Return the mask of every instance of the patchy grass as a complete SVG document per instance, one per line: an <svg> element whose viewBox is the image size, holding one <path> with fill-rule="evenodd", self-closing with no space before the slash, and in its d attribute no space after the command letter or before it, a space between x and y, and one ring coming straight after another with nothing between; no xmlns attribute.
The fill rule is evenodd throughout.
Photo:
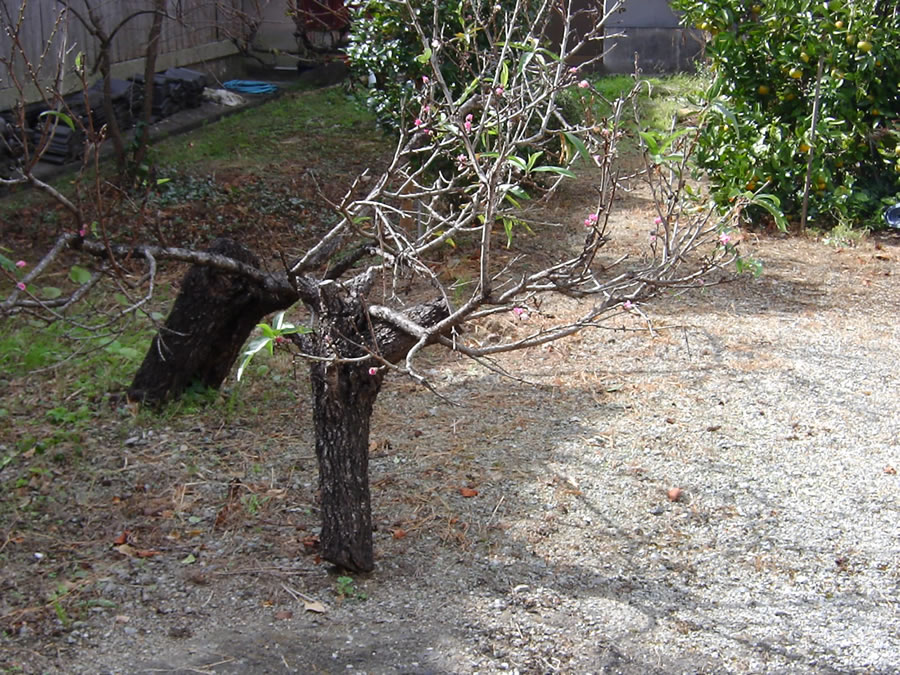
<svg viewBox="0 0 900 675"><path fill-rule="evenodd" d="M277 162L289 161L303 164L304 159L297 149L310 149L310 143L317 143L317 154L330 155L347 147L349 143L382 143L384 138L375 128L374 116L359 108L340 87L323 90L291 92L258 108L248 109L186 135L167 139L154 147L154 159L160 165L174 167L182 171L191 170L211 171L222 166L240 166L244 168L261 168Z"/></svg>
<svg viewBox="0 0 900 675"><path fill-rule="evenodd" d="M673 120L682 117L687 110L697 107L692 101L696 100L708 85L708 79L700 75L678 74L644 78L638 100L638 110L643 128L658 131L670 131ZM626 95L634 86L634 78L626 75L612 75L595 80L592 85L606 100L613 101ZM602 116L608 114L609 108L602 102L597 102L597 113Z"/></svg>

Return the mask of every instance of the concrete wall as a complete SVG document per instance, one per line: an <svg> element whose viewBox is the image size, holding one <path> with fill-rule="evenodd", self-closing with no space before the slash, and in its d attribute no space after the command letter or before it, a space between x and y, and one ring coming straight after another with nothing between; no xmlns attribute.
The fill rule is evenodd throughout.
<svg viewBox="0 0 900 675"><path fill-rule="evenodd" d="M269 65L281 67L296 67L297 39L293 36L296 27L291 17L287 15L288 3L284 0L269 0L265 5L261 5L262 22L254 43L254 54Z"/></svg>
<svg viewBox="0 0 900 675"><path fill-rule="evenodd" d="M699 30L680 28L678 16L671 9L667 0L626 0L623 9L615 13L607 23L605 32L608 38L604 46L608 51L603 60L604 70L615 73L634 73L636 57L638 67L645 73L669 72L694 70L693 61L701 53L705 39ZM606 0L607 10L615 4L615 0Z"/></svg>

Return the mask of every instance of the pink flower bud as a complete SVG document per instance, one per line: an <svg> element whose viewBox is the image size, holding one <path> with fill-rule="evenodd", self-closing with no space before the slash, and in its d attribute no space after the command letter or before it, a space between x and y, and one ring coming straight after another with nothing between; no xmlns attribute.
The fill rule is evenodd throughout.
<svg viewBox="0 0 900 675"><path fill-rule="evenodd" d="M722 233L719 237L719 241L722 245L726 245L730 243L732 240L731 236L727 233Z"/></svg>
<svg viewBox="0 0 900 675"><path fill-rule="evenodd" d="M367 373L371 376L375 376L378 372L378 368L374 367L370 367Z"/></svg>
<svg viewBox="0 0 900 675"><path fill-rule="evenodd" d="M23 260L20 260L15 263L16 268L22 268L26 267L27 263Z"/></svg>
<svg viewBox="0 0 900 675"><path fill-rule="evenodd" d="M658 225L662 224L662 220L660 217L656 217L654 220L654 224L657 225Z"/></svg>
<svg viewBox="0 0 900 675"><path fill-rule="evenodd" d="M577 85L579 88L586 89L590 87L590 83L586 80L581 80Z"/></svg>
<svg viewBox="0 0 900 675"><path fill-rule="evenodd" d="M585 227L591 227L597 224L598 220L598 213L590 213L584 221Z"/></svg>
<svg viewBox="0 0 900 675"><path fill-rule="evenodd" d="M87 235L87 229L85 228L81 228L79 231L79 236L83 238L84 237Z"/></svg>
<svg viewBox="0 0 900 675"><path fill-rule="evenodd" d="M512 310L515 315L517 316L521 316L526 311L524 308L520 307L514 307Z"/></svg>
<svg viewBox="0 0 900 675"><path fill-rule="evenodd" d="M25 283L21 282L17 282L16 286L20 291L24 291L26 290L26 286Z"/></svg>
<svg viewBox="0 0 900 675"><path fill-rule="evenodd" d="M430 78L427 76L423 76L422 79L423 84L427 84L426 85L430 82Z"/></svg>
<svg viewBox="0 0 900 675"><path fill-rule="evenodd" d="M633 310L634 306L634 305L630 300L626 300L623 304L623 308L627 311Z"/></svg>

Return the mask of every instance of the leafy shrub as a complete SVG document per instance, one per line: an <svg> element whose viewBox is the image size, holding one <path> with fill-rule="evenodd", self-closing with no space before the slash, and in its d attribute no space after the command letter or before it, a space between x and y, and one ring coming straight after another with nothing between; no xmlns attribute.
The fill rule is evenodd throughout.
<svg viewBox="0 0 900 675"><path fill-rule="evenodd" d="M739 192L764 188L780 199L784 212L796 218L802 207L808 160L812 156L809 216L821 223L875 224L886 204L897 200L900 189L900 163L897 118L900 109L897 84L900 73L900 15L894 5L880 0L754 0L673 0L672 7L684 13L684 23L710 32L707 54L717 78L715 90L724 96L723 116L703 137L697 158L702 166L710 170L717 199L723 203ZM820 110L814 132L811 124L817 81L820 85ZM817 77L820 59L823 75Z"/></svg>
<svg viewBox="0 0 900 675"><path fill-rule="evenodd" d="M354 74L369 83L365 103L375 114L380 124L392 130L409 123L418 113L412 101L424 77L431 75L428 53L423 53L423 41L411 21L405 4L386 0L367 0L354 7L348 51ZM497 35L501 35L504 10L512 10L517 4L512 0L502 0L484 7L487 16L472 16L467 14L475 5L444 0L437 0L439 34L424 35L430 41L437 40L451 48L455 58L443 59L441 74L455 96L461 94L475 74L475 63L468 56L474 49L488 48L485 28ZM433 18L435 8L434 0L421 0L413 3L423 30L435 32Z"/></svg>

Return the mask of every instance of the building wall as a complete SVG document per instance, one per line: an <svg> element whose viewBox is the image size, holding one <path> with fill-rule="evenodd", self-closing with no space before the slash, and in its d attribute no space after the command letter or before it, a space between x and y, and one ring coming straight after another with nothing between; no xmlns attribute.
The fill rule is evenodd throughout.
<svg viewBox="0 0 900 675"><path fill-rule="evenodd" d="M87 17L87 8L83 0L71 0L72 12L60 12L62 5L50 0L0 0L0 53L6 58L15 52L14 67L16 77L25 84L25 97L29 102L40 99L39 91L28 78L22 53L16 53L7 30L17 37L25 56L35 69L43 87L55 81L60 74L63 91L73 91L81 86L73 71L76 55L82 53L90 82L99 76L93 69L98 53L97 42L76 15ZM230 38L241 30L239 12L248 11L254 0L181 0L168 3L171 17L163 21L157 69L198 64L232 55L238 52ZM124 78L143 72L144 56L152 15L135 13L153 6L150 0L94 0L90 4L107 34L121 24L111 43L110 53L115 77ZM9 78L4 76L0 82L0 110L11 107L19 95ZM59 53L67 54L61 71Z"/></svg>
<svg viewBox="0 0 900 675"><path fill-rule="evenodd" d="M608 51L603 60L604 69L608 72L619 73L634 73L636 59L638 68L645 73L672 72L676 71L693 70L694 59L702 52L704 41L702 32L680 27L678 18L669 5L668 0L626 0L623 8L612 15L606 25L605 33L607 37L603 48ZM615 0L606 0L607 11L615 5Z"/></svg>

